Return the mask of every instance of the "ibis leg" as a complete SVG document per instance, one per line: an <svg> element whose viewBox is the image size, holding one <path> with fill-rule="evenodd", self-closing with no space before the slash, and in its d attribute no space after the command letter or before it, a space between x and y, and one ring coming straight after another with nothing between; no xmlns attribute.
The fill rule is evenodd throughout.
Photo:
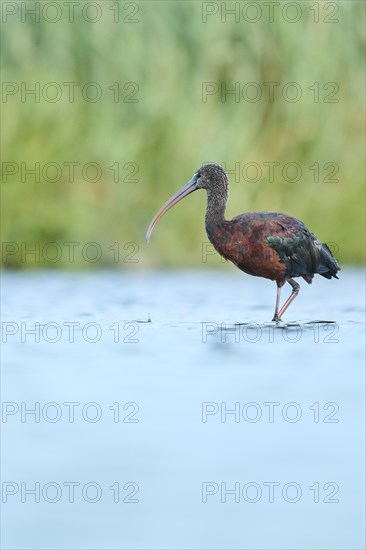
<svg viewBox="0 0 366 550"><path fill-rule="evenodd" d="M277 291L276 304L274 316L272 320L273 321L278 322L280 319L278 315L279 306L280 300L281 290L281 286L277 285Z"/></svg>
<svg viewBox="0 0 366 550"><path fill-rule="evenodd" d="M289 306L291 304L298 294L300 289L300 285L295 281L292 279L288 279L288 283L292 286L292 292L290 296L286 301L280 310L278 314L278 318L281 319L282 316Z"/></svg>

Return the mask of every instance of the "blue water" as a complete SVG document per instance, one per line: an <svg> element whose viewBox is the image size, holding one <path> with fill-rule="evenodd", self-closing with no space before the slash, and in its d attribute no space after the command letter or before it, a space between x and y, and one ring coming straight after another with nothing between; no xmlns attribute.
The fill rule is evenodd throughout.
<svg viewBox="0 0 366 550"><path fill-rule="evenodd" d="M228 269L223 271L70 274L58 272L4 273L2 282L3 306L2 331L2 548L15 549L364 549L364 424L365 402L364 351L364 271L342 268L339 281L316 278L312 286L302 283L300 294L277 328L271 321L275 298L275 284Z"/></svg>

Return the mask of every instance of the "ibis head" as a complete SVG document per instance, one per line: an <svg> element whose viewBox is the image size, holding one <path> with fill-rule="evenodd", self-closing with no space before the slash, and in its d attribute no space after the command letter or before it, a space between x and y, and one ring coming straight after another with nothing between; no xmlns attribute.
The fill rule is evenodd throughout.
<svg viewBox="0 0 366 550"><path fill-rule="evenodd" d="M206 164L201 167L194 173L193 177L170 198L160 209L151 221L146 234L146 240L149 241L153 230L160 218L171 208L185 197L199 189L205 189L212 198L216 195L225 202L227 197L228 181L225 171L218 164Z"/></svg>

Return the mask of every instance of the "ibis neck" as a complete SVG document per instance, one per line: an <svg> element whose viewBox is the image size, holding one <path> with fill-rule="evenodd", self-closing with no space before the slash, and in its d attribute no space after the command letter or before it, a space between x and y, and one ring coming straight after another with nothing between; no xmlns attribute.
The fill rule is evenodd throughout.
<svg viewBox="0 0 366 550"><path fill-rule="evenodd" d="M225 221L225 213L227 198L227 191L226 189L219 193L207 189L207 205L205 219L205 223L206 227L218 225L224 221Z"/></svg>

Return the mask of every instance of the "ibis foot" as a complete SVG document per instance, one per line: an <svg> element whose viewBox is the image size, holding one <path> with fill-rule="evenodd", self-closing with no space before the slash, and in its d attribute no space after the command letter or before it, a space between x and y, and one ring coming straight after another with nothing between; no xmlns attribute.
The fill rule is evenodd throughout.
<svg viewBox="0 0 366 550"><path fill-rule="evenodd" d="M292 286L292 291L290 296L283 305L281 309L279 309L280 300L281 292L281 287L285 284L281 281L277 281L277 291L275 311L272 321L274 321L277 323L281 321L282 316L292 302L298 294L300 289L300 285L295 281L290 278L286 280Z"/></svg>
<svg viewBox="0 0 366 550"><path fill-rule="evenodd" d="M277 316L279 315L275 315L272 320L272 322L276 322L277 324L283 320Z"/></svg>

